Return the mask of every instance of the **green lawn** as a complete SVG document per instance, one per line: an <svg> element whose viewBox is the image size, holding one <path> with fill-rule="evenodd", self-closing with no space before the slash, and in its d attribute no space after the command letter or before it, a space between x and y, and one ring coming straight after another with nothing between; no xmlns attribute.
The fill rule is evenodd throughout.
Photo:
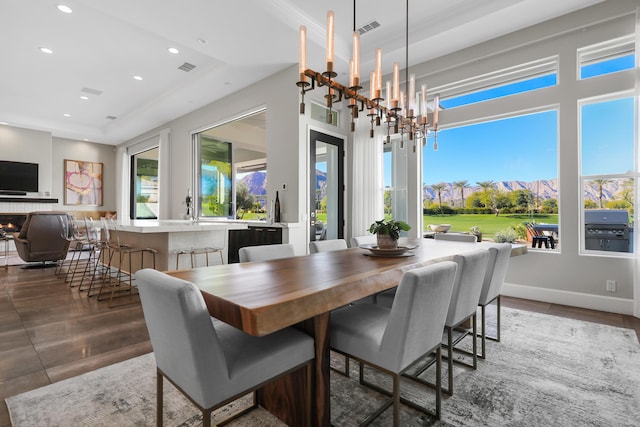
<svg viewBox="0 0 640 427"><path fill-rule="evenodd" d="M451 231L460 232L468 232L471 226L477 225L480 226L484 238L491 238L496 231L507 229L511 225L534 221L538 223L547 223L558 224L558 214L552 214L547 215L539 214L532 216L524 214L503 214L496 216L493 214L461 214L457 215L423 215L423 226L425 231L429 231L428 224L452 224ZM244 220L264 218L265 214L255 214L251 212L247 212L244 216ZM317 218L319 221L326 222L326 213L318 213Z"/></svg>
<svg viewBox="0 0 640 427"><path fill-rule="evenodd" d="M428 232L428 224L451 224L450 231L461 232L468 232L471 226L477 225L480 226L484 238L491 238L496 231L506 229L510 226L527 222L547 223L558 224L558 214L539 214L532 216L524 214L507 214L496 216L492 214L460 214L458 215L423 215L424 230Z"/></svg>

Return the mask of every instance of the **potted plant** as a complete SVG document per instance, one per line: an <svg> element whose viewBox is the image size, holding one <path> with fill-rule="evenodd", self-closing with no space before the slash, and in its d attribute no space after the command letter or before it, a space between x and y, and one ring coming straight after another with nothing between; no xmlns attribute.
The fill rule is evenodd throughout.
<svg viewBox="0 0 640 427"><path fill-rule="evenodd" d="M383 219L376 221L370 225L369 232L377 235L377 246L381 249L393 249L397 248L397 242L401 231L407 231L411 229L410 225L403 221L400 221Z"/></svg>
<svg viewBox="0 0 640 427"><path fill-rule="evenodd" d="M476 225L475 225L470 228L470 234L472 234L476 236L477 237L477 241L480 242L482 241L482 232L480 226Z"/></svg>

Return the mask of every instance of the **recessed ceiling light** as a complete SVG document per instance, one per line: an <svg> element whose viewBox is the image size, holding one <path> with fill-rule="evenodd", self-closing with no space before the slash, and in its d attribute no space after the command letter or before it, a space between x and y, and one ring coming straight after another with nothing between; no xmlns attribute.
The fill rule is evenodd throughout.
<svg viewBox="0 0 640 427"><path fill-rule="evenodd" d="M143 77L136 75L132 77L134 78L134 79L139 81L143 80Z"/></svg>
<svg viewBox="0 0 640 427"><path fill-rule="evenodd" d="M72 9L68 6L63 4L58 4L60 5L57 5L58 10L62 11L61 12L69 14L72 13Z"/></svg>
<svg viewBox="0 0 640 427"><path fill-rule="evenodd" d="M71 115L67 113L63 114L64 117L71 117Z"/></svg>
<svg viewBox="0 0 640 427"><path fill-rule="evenodd" d="M84 100L88 100L89 98L86 96L80 96L80 99Z"/></svg>
<svg viewBox="0 0 640 427"><path fill-rule="evenodd" d="M179 52L179 50L177 48L171 47L167 49L169 50L168 51L173 54L178 54Z"/></svg>
<svg viewBox="0 0 640 427"><path fill-rule="evenodd" d="M39 49L42 53L51 54L53 53L53 50L49 49L51 48L44 47L40 47Z"/></svg>

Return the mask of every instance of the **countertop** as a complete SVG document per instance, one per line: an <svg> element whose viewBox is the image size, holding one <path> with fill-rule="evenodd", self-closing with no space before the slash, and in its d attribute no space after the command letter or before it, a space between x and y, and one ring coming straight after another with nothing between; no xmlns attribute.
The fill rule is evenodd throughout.
<svg viewBox="0 0 640 427"><path fill-rule="evenodd" d="M265 227L288 228L295 224L276 223L270 224L264 221L252 220L241 220L218 219L214 220L200 221L195 222L188 220L127 220L119 221L117 228L123 231L143 233L179 232L200 231L213 231L236 230L246 229L250 226L260 226Z"/></svg>

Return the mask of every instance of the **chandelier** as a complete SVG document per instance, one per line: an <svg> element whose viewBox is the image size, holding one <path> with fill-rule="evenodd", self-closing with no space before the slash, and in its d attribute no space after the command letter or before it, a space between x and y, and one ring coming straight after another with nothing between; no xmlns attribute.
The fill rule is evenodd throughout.
<svg viewBox="0 0 640 427"><path fill-rule="evenodd" d="M408 0L406 1L405 56L405 79L406 93L400 89L399 63L395 61L393 68L392 81L387 81L384 98L382 92L382 50L378 48L375 55L375 68L370 73L368 97L362 91L360 69L360 34L355 27L355 0L354 1L354 18L353 51L350 63L349 82L348 87L334 80L337 75L334 69L334 11L329 11L327 15L326 42L326 68L324 72L317 72L306 67L306 26L301 26L299 32L300 53L299 62L299 80L296 84L301 91L300 115L305 114L304 95L318 87L326 87L327 122L331 123L334 103L346 100L351 113L351 131L355 132L355 120L365 111L371 123L370 138L374 138L374 127L380 127L383 122L386 126L387 142L391 141L391 134L401 134L401 148L403 145L403 136L407 133L409 141L414 141L414 152L416 149L415 140L422 139L422 143L426 146L428 134L432 134L434 138L434 151L438 150L437 139L439 100L438 94L433 97L432 115L428 111L426 85L422 84L418 102L416 104L415 75L408 75Z"/></svg>

